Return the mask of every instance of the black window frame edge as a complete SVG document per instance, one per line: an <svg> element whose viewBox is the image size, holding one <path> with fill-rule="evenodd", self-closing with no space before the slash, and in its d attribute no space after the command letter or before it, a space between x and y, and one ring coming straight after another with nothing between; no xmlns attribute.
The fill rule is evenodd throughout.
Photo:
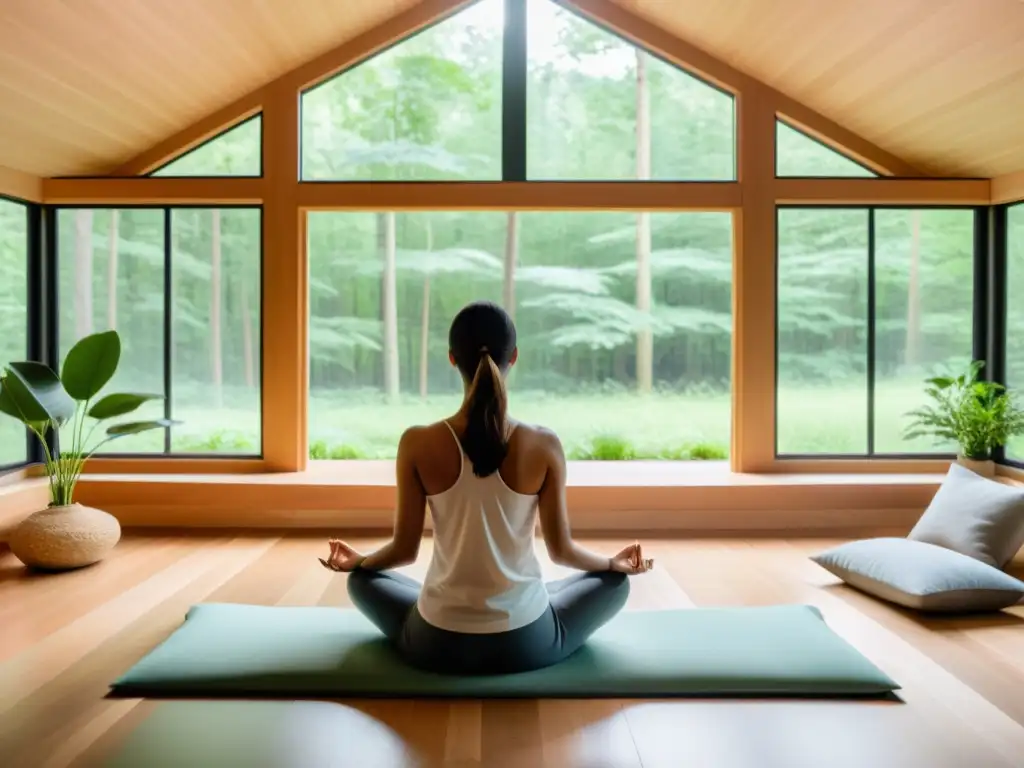
<svg viewBox="0 0 1024 768"><path fill-rule="evenodd" d="M993 251L987 244L997 242L986 230L984 235L978 234L979 225L988 219L991 206L962 205L852 204L776 204L775 233L774 337L775 341L774 370L774 434L773 457L778 462L802 461L817 462L852 460L857 461L907 461L918 460L955 461L956 454L935 452L919 453L874 452L874 389L874 329L876 317L874 278L875 252L874 213L883 210L957 210L974 212L973 263L975 282L972 304L972 358L985 360L987 369L990 363L987 351L984 358L977 357L979 339L992 340L999 338L988 323L991 304L988 291L1001 285L1005 294L1005 280L995 280L992 274L985 279L986 295L980 305L977 281L980 268L991 261ZM827 453L780 453L778 447L779 435L779 228L780 213L784 210L820 210L865 211L867 231L867 280L866 376L868 390L867 405L867 452L833 454ZM1004 274L1005 278L1005 235L1004 231Z"/></svg>
<svg viewBox="0 0 1024 768"><path fill-rule="evenodd" d="M41 316L36 282L40 259L42 231L41 213L43 208L41 204L14 196L0 193L0 201L17 204L23 207L26 218L25 258L26 278L26 321L25 360L36 360L37 341L40 333L38 322ZM23 470L42 462L43 451L36 437L26 427L24 460L0 465L0 477ZM1 366L8 361L0 361Z"/></svg>
<svg viewBox="0 0 1024 768"><path fill-rule="evenodd" d="M988 330L986 366L988 380L1006 386L1008 321L1009 237L1008 217L1011 209L1018 208L1024 209L1024 200L1015 202L991 206L988 224L988 246L986 269L988 277L988 311L986 317ZM1024 459L1019 460L1008 456L1004 446L1000 446L994 453L993 458L997 464L1024 470Z"/></svg>
<svg viewBox="0 0 1024 768"><path fill-rule="evenodd" d="M562 10L616 38L729 98L732 114L732 173L730 179L531 179L527 172L527 149L528 0L504 0L505 16L502 58L502 95L501 179L406 180L332 179L308 179L304 177L303 158L303 97L395 47L447 21L483 0L473 1L447 11L429 23L399 38L299 91L298 121L298 180L300 184L407 184L528 182L532 184L557 183L600 183L633 184L665 183L676 184L735 184L739 182L737 128L737 94L709 80L696 71L672 61L645 46L631 40L602 22L589 17L579 9L563 0L546 0ZM511 85L513 99L505 98Z"/></svg>
<svg viewBox="0 0 1024 768"><path fill-rule="evenodd" d="M173 157L152 170L142 175L142 178L181 179L224 179L237 178L248 179L263 178L265 173L263 158L264 130L262 109L253 114L229 124L212 136L204 140L195 146ZM221 138L226 134L254 121L258 121L259 125L258 153L259 159L259 173L255 175L249 174L208 174L168 175L154 176L159 172L172 164L189 156Z"/></svg>
<svg viewBox="0 0 1024 768"><path fill-rule="evenodd" d="M171 452L171 428L164 428L164 446L162 452L142 453L103 453L95 456L96 460L118 459L175 461L180 460L235 460L256 461L264 459L264 428L262 415L265 395L263 385L265 360L263 352L265 329L264 295L265 271L265 244L264 211L262 205L225 203L220 205L199 204L165 205L125 204L75 204L44 206L48 213L48 228L51 234L47 241L47 262L52 264L52 307L56 308L59 263L58 252L57 221L60 210L149 210L163 213L164 258L163 379L165 388L164 417L170 420L173 414L172 394L173 376L172 334L173 330L172 230L173 210L243 210L256 211L258 215L259 243L259 270L258 301L259 317L257 347L259 351L259 364L257 372L259 387L258 405L260 429L258 451L252 454ZM53 311L48 333L51 341L49 359L55 370L59 359L59 312Z"/></svg>

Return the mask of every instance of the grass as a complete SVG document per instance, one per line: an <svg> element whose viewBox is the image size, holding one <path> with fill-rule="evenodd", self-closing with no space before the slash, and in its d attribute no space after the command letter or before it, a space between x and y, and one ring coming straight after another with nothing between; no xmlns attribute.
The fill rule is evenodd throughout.
<svg viewBox="0 0 1024 768"><path fill-rule="evenodd" d="M525 422L545 425L560 434L569 459L614 461L645 460L722 460L728 457L731 405L728 394L684 394L664 392L643 396L630 392L561 394L513 391L511 399L513 415ZM407 394L391 405L376 391L314 392L310 400L310 457L316 459L393 459L399 436L407 426L432 422L455 413L461 400L457 394L421 398ZM783 385L778 399L780 453L816 455L840 454L863 455L866 448L866 398L862 387L799 388ZM260 453L258 401L226 396L224 409L209 408L198 396L176 406L175 417L184 423L173 431L172 452L214 455L256 455ZM920 386L916 381L881 381L876 389L876 453L955 452L954 446L935 446L925 439L909 443L901 439L905 413L921 403ZM155 454L163 452L163 433L154 431L113 443L117 452ZM0 461L9 454L10 463L23 460L19 441L7 437L21 434L0 424ZM1024 438L1011 442L1010 455L1024 460Z"/></svg>

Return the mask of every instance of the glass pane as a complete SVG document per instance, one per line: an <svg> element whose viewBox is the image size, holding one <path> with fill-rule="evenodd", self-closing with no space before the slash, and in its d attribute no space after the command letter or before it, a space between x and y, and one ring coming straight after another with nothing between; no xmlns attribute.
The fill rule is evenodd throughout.
<svg viewBox="0 0 1024 768"><path fill-rule="evenodd" d="M1016 392L1017 404L1024 407L1024 335L1020 331L1024 326L1024 203L1007 209L1007 273L1006 378L1008 386ZM1011 440L1007 448L1007 455L1013 460L1024 461L1024 436L1019 436Z"/></svg>
<svg viewBox="0 0 1024 768"><path fill-rule="evenodd" d="M183 423L172 430L172 451L178 453L223 453L237 455L259 455L261 451L260 353L261 303L261 217L259 209L174 209L171 218L173 295L172 410L174 419Z"/></svg>
<svg viewBox="0 0 1024 768"><path fill-rule="evenodd" d="M924 379L935 375L964 372L972 359L973 328L974 214L972 210L877 210L875 214L876 313L875 348L875 453L956 453L956 445L926 439L903 441L902 434L908 423L907 412L930 402L924 395Z"/></svg>
<svg viewBox="0 0 1024 768"><path fill-rule="evenodd" d="M115 328L120 334L122 345L120 366L114 378L102 393L120 391L162 395L164 391L164 212L159 209L83 209L60 209L57 217L59 290L62 298L59 307L59 352L62 358L78 339L92 333ZM107 445L101 452L118 453L143 453L164 451L164 430L157 430L119 439ZM147 404L134 413L110 423L163 418L164 403L158 401ZM70 428L60 433L64 448L70 445ZM98 429L88 445L95 445L103 431Z"/></svg>
<svg viewBox="0 0 1024 768"><path fill-rule="evenodd" d="M795 129L781 121L776 121L776 164L778 177L878 177L876 173Z"/></svg>
<svg viewBox="0 0 1024 768"><path fill-rule="evenodd" d="M557 430L571 459L727 458L730 423L730 392L732 223L730 214L528 213L452 212L444 213L309 213L310 303L310 429L312 458L393 458L403 429L451 416L461 404L462 381L447 359L447 331L453 315L468 301L486 299L514 307L522 355L509 380L513 417ZM637 309L637 262L650 277L649 307Z"/></svg>
<svg viewBox="0 0 1024 768"><path fill-rule="evenodd" d="M547 0L528 0L528 174L531 179L562 180L734 180L734 98Z"/></svg>
<svg viewBox="0 0 1024 768"><path fill-rule="evenodd" d="M27 268L28 264L27 210L25 205L0 198L0 274L3 278L0 282L0 371L9 363L26 360L28 355L28 310L27 306L28 288ZM25 431L16 420L0 413L0 467L23 462L27 460L27 445Z"/></svg>
<svg viewBox="0 0 1024 768"><path fill-rule="evenodd" d="M217 136L154 172L150 175L160 177L258 177L262 175L262 118L258 115Z"/></svg>
<svg viewBox="0 0 1024 768"><path fill-rule="evenodd" d="M301 98L302 120L301 176L305 180L496 180L501 178L501 97L504 0L483 0L452 17L396 45L373 58L304 93Z"/></svg>
<svg viewBox="0 0 1024 768"><path fill-rule="evenodd" d="M777 396L777 453L782 454L862 454L867 452L867 347L868 215L867 210L807 209L780 209L778 213Z"/></svg>

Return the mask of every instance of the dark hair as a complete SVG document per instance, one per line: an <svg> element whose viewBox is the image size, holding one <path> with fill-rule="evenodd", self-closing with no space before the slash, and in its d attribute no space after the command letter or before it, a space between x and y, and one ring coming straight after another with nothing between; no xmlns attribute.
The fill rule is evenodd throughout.
<svg viewBox="0 0 1024 768"><path fill-rule="evenodd" d="M480 477L489 476L499 469L508 452L507 399L503 373L511 362L516 349L516 331L512 319L504 309L492 302L474 302L463 308L453 320L449 334L449 348L457 366L464 379L469 382L467 424L462 440L462 447L472 463L474 474Z"/></svg>

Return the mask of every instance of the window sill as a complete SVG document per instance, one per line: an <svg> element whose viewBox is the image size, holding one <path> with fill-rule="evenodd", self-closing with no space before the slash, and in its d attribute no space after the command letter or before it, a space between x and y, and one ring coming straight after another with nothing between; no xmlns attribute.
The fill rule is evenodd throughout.
<svg viewBox="0 0 1024 768"><path fill-rule="evenodd" d="M741 474L730 472L727 462L570 462L567 494L574 530L594 532L689 531L712 532L811 532L834 535L849 531L895 532L908 530L934 494L943 476L939 473L819 474ZM392 524L396 499L393 462L314 462L306 472L244 475L210 474L182 475L87 475L79 485L80 501L115 513L125 526L171 527L387 529Z"/></svg>

